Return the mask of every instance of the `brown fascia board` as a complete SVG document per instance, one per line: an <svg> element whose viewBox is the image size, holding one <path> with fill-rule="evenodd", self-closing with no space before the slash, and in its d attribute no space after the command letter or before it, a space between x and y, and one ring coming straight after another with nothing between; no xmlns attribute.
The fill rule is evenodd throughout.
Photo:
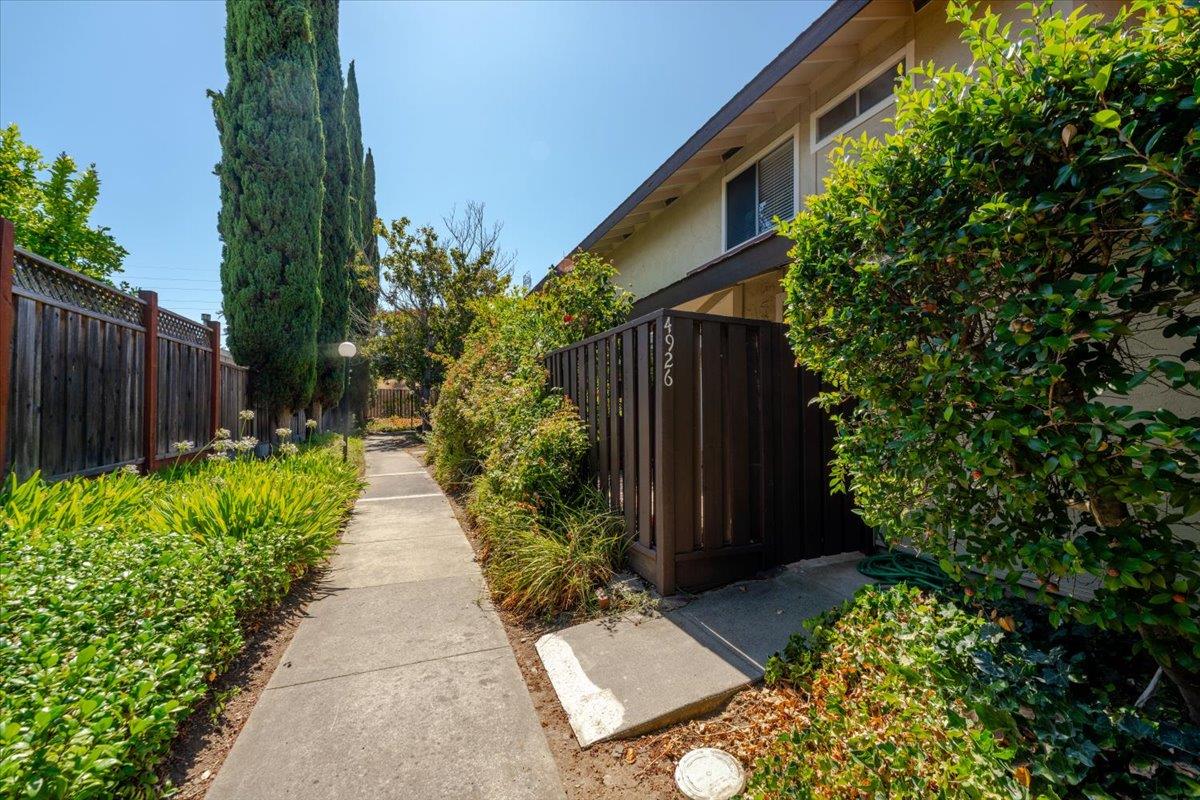
<svg viewBox="0 0 1200 800"><path fill-rule="evenodd" d="M590 233L577 246L576 251L588 249L677 170L793 69L801 63L868 4L871 0L836 0L831 6L735 95Z"/></svg>

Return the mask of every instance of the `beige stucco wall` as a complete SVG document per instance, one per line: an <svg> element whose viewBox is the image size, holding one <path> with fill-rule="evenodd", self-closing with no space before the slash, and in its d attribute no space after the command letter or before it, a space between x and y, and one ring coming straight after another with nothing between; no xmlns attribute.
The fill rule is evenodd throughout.
<svg viewBox="0 0 1200 800"><path fill-rule="evenodd" d="M910 24L883 40L874 42L858 61L823 76L807 101L799 102L770 129L743 147L736 155L644 226L639 228L613 251L611 259L621 272L619 282L640 298L682 278L691 270L715 258L724 251L722 236L722 205L723 179L741 169L748 161L761 155L763 150L792 128L798 128L801 203L803 198L821 190L821 182L828 172L827 158L832 144L812 153L809 123L812 112L846 90L849 86L913 41L913 55L918 64L931 60L942 66L961 65L969 58L969 51L959 39L957 26L946 23L946 0L934 0L917 13ZM889 129L894 106L888 105L847 133L855 137L860 134L879 135ZM1017 21L1025 14L1016 2L991 3L1005 20ZM1075 3L1071 0L1059 0L1057 5L1068 11Z"/></svg>

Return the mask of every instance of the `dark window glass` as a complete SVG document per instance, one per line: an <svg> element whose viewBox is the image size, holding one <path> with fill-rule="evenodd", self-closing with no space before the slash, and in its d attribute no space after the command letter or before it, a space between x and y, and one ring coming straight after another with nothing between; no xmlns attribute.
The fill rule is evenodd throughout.
<svg viewBox="0 0 1200 800"><path fill-rule="evenodd" d="M856 96L852 94L819 117L817 122L818 134L818 140L822 140L831 135L840 128L854 119L857 114L856 103Z"/></svg>
<svg viewBox="0 0 1200 800"><path fill-rule="evenodd" d="M757 170L756 166L751 166L726 183L726 249L733 247L753 237L757 231L757 200L756 196Z"/></svg>
<svg viewBox="0 0 1200 800"><path fill-rule="evenodd" d="M890 97L894 91L895 83L898 78L898 68L902 68L904 61L895 64L859 89L859 107L860 113L864 112Z"/></svg>

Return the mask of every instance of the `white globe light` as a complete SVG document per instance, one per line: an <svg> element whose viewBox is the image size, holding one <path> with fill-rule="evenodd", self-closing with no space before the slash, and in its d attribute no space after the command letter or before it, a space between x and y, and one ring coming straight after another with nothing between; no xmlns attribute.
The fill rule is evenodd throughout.
<svg viewBox="0 0 1200 800"><path fill-rule="evenodd" d="M338 345L338 354L345 358L350 358L355 356L357 352L356 346L353 342L345 341Z"/></svg>

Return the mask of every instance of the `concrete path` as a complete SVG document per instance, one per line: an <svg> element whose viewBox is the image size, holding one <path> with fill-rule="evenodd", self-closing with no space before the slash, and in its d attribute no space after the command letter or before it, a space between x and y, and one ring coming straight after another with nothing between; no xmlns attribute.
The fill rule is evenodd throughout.
<svg viewBox="0 0 1200 800"><path fill-rule="evenodd" d="M322 585L322 597L314 601L209 791L208 800L339 800L435 797L498 800L560 800L565 795L525 685L502 626L490 604L472 550L445 497L414 457L398 449L395 439L374 436L367 442L367 487Z"/></svg>
<svg viewBox="0 0 1200 800"><path fill-rule="evenodd" d="M803 622L848 599L869 580L855 570L860 554L798 562L766 580L747 581L705 593L682 608L660 614L587 622L542 636L535 646L582 748L607 739L630 737L712 711L739 690L762 679L767 658L783 649L792 633L803 632Z"/></svg>

